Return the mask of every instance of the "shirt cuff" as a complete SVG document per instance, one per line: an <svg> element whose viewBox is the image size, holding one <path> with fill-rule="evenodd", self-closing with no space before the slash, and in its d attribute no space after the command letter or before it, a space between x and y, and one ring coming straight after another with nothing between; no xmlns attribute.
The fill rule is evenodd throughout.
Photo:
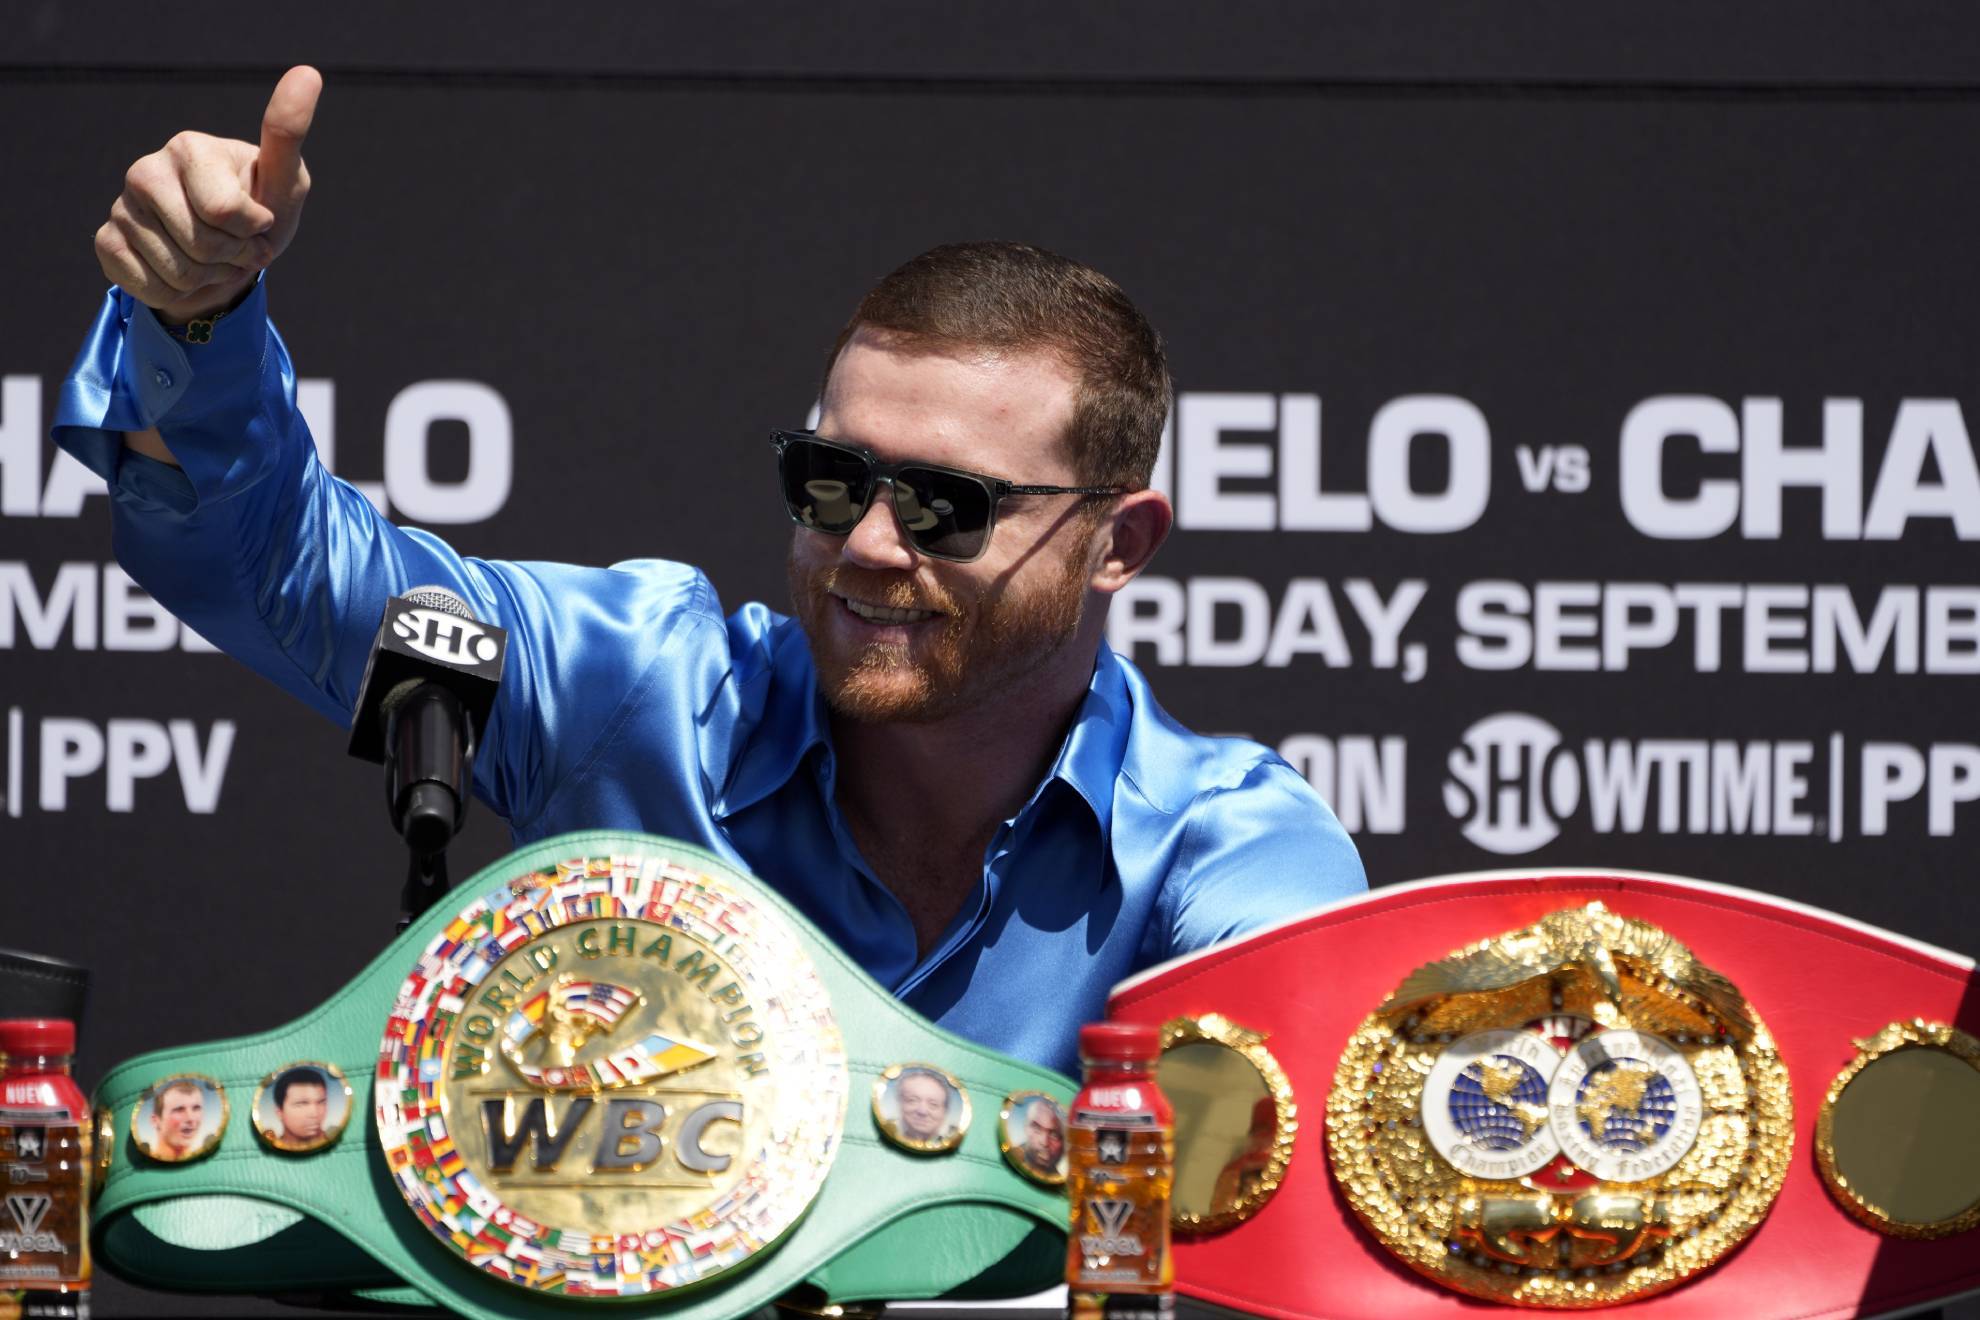
<svg viewBox="0 0 1980 1320"><path fill-rule="evenodd" d="M216 322L209 343L186 345L167 332L150 309L119 289L110 289L61 389L51 433L54 442L115 488L127 454L123 434L188 422L237 402L236 396L256 392L267 331L265 279L258 276L245 301ZM189 456L174 448L175 457L185 464ZM214 437L202 434L199 443L210 446Z"/></svg>

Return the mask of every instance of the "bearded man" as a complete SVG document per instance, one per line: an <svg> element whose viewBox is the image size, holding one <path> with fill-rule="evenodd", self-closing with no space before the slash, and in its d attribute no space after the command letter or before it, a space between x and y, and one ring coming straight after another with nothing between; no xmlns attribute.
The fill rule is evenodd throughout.
<svg viewBox="0 0 1980 1320"><path fill-rule="evenodd" d="M1057 1106L1047 1098L1035 1098L1027 1105L1024 1117L1025 1138L1021 1156L1030 1167L1041 1174L1052 1175L1060 1172L1065 1150L1064 1125Z"/></svg>
<svg viewBox="0 0 1980 1320"><path fill-rule="evenodd" d="M322 82L299 67L275 89L258 144L184 133L134 166L95 247L112 289L61 400L55 439L110 482L119 559L136 580L206 638L347 726L385 600L416 585L443 584L511 635L507 671L475 759L475 789L524 843L576 828L647 829L714 849L777 888L892 993L938 1023L1011 1054L1071 1070L1079 1024L1101 1016L1108 987L1138 969L1365 887L1353 845L1305 780L1264 746L1189 734L1161 711L1141 673L1103 643L1109 601L1147 565L1172 526L1168 499L1148 486L1172 393L1159 336L1116 284L1085 266L1020 243L939 247L892 272L864 298L832 347L815 430L775 432L777 494L797 526L788 553L794 619L751 604L725 617L707 578L690 566L645 560L604 569L463 559L431 535L394 528L323 468L294 402L295 372L267 317L265 270L294 238L309 180L299 155ZM1014 993L1052 1011L1010 1013Z"/></svg>

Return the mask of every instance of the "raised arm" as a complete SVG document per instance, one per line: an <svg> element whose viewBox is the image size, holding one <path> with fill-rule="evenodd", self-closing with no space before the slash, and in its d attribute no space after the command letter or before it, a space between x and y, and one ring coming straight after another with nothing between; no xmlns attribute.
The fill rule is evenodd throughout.
<svg viewBox="0 0 1980 1320"><path fill-rule="evenodd" d="M523 829L582 760L623 694L687 632L720 631L719 610L700 575L675 564L621 571L471 560L428 532L394 527L357 491L325 470L296 402L296 375L283 341L267 317L265 269L293 238L308 180L299 155L321 83L314 70L299 67L285 76L270 102L259 145L184 133L136 164L97 242L97 255L114 283L63 387L53 427L55 441L108 482L116 558L139 584L214 645L339 723L347 726L386 599L418 585L447 586L468 601L479 618L510 629L511 643L502 688L476 763L476 791L500 814ZM587 693L582 710L560 710L553 736L546 726L547 694ZM717 681L704 673L691 691L688 665L675 665L684 709ZM702 665L725 664L726 651L709 651Z"/></svg>

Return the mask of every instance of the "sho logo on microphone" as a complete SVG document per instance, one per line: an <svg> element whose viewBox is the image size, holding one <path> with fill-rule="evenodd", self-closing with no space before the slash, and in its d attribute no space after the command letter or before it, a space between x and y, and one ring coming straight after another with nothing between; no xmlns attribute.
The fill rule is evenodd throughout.
<svg viewBox="0 0 1980 1320"><path fill-rule="evenodd" d="M387 600L352 716L350 754L361 759L383 764L386 752L384 739L395 706L420 684L432 683L450 693L459 702L473 731L486 727L503 671L508 634L502 627L477 621L466 602L446 587L422 586ZM467 727L462 732L473 745Z"/></svg>
<svg viewBox="0 0 1980 1320"><path fill-rule="evenodd" d="M425 607L401 609L393 617L391 623L394 634L407 646L422 655L447 664L489 664L498 657L501 647L492 632L473 620Z"/></svg>

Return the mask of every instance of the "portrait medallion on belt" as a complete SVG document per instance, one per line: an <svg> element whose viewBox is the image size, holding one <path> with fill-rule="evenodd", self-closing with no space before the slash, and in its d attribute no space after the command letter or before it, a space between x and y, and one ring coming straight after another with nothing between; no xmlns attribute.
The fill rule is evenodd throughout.
<svg viewBox="0 0 1980 1320"><path fill-rule="evenodd" d="M269 1149L290 1154L308 1154L330 1147L341 1137L354 1110L353 1091L343 1073L335 1064L320 1060L299 1060L279 1067L264 1077L249 1112L257 1135Z"/></svg>
<svg viewBox="0 0 1980 1320"><path fill-rule="evenodd" d="M889 1144L917 1154L938 1154L956 1151L971 1125L973 1107L967 1089L957 1078L932 1063L899 1063L886 1068L873 1083L871 1103L875 1124Z"/></svg>
<svg viewBox="0 0 1980 1320"><path fill-rule="evenodd" d="M1757 1225L1780 1190L1792 1151L1793 1119L1787 1073L1770 1035L1733 984L1666 933L1590 902L1471 946L1413 972L1354 1034L1341 1058L1329 1102L1329 1156L1336 1178L1363 1224L1398 1258L1439 1283L1479 1298L1526 1306L1578 1308L1616 1304L1667 1289L1713 1265Z"/></svg>
<svg viewBox="0 0 1980 1320"><path fill-rule="evenodd" d="M187 1163L208 1156L221 1144L230 1123L231 1105L224 1085L216 1078L201 1073L179 1073L156 1080L141 1093L132 1109L129 1128L134 1146L152 1161L165 1164Z"/></svg>
<svg viewBox="0 0 1980 1320"><path fill-rule="evenodd" d="M393 1178L419 1220L471 1266L534 1292L584 1299L654 1294L719 1280L783 1237L817 1196L841 1139L850 1084L842 1037L824 986L798 936L781 915L724 880L666 858L616 855L576 859L513 880L467 906L429 946L402 986L381 1045L376 1100L380 1137Z"/></svg>

